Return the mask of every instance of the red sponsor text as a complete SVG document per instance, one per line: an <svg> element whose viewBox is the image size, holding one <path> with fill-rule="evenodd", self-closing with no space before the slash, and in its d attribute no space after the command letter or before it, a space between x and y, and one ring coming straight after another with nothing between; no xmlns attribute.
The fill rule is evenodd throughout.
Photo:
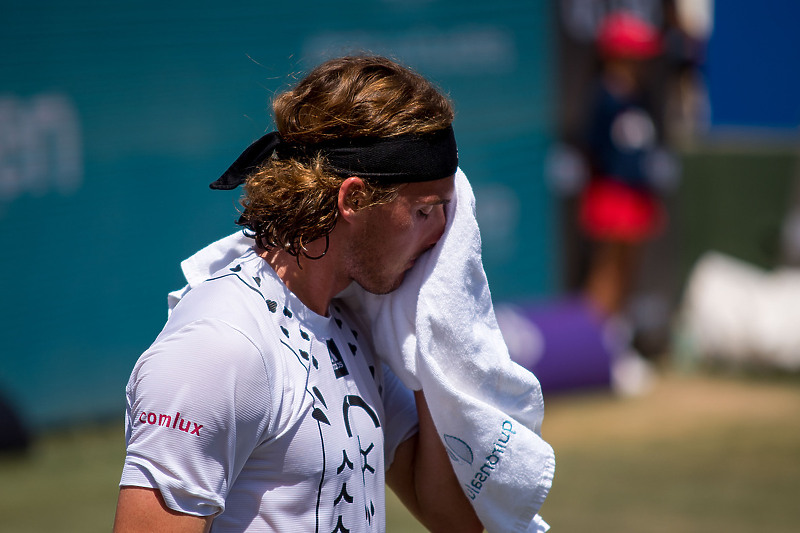
<svg viewBox="0 0 800 533"><path fill-rule="evenodd" d="M176 412L175 416L160 413L143 411L138 418L138 423L164 427L181 431L194 435L200 436L200 430L204 425L193 422L181 417L180 412Z"/></svg>

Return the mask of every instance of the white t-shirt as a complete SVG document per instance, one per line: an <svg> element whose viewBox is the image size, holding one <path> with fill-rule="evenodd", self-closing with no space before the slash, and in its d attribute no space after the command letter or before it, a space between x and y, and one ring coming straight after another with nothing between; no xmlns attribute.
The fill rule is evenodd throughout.
<svg viewBox="0 0 800 533"><path fill-rule="evenodd" d="M326 532L385 531L384 474L398 445L417 431L417 416L412 393L372 355L368 329L360 326L344 307L334 303L327 318L310 311L283 284L268 264L251 250L184 296L152 346L138 360L127 386L126 458L120 485L158 488L171 509L198 516L216 515L211 531L313 531Z"/></svg>

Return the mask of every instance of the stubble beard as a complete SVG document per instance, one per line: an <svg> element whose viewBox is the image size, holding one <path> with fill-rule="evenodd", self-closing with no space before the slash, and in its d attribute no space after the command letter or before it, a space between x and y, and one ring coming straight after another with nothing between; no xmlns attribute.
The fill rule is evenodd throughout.
<svg viewBox="0 0 800 533"><path fill-rule="evenodd" d="M399 288L405 277L405 270L395 274L386 266L385 262L381 261L382 257L379 248L375 243L381 242L381 236L374 231L373 226L367 225L361 235L351 243L348 259L351 279L366 291L372 294L381 295L390 293Z"/></svg>

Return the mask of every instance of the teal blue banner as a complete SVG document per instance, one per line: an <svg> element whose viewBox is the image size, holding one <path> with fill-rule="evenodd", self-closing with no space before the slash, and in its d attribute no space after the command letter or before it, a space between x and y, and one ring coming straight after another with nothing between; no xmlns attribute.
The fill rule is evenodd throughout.
<svg viewBox="0 0 800 533"><path fill-rule="evenodd" d="M553 208L541 174L553 100L549 2L428 0L257 2L120 1L95 5L53 1L4 0L0 5L0 278L3 284L0 311L0 390L9 396L32 426L40 427L123 414L124 385L136 359L155 337L166 319L166 293L184 285L178 263L198 248L235 230L237 194L210 191L208 186L249 143L270 129L270 97L325 58L363 50L393 56L435 81L454 100L461 165L475 188L484 243L485 264L495 299L523 298L547 293L554 284Z"/></svg>

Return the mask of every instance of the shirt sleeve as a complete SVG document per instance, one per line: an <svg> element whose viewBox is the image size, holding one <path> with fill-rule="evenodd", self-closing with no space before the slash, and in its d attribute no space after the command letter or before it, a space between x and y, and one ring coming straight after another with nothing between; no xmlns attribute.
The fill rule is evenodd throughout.
<svg viewBox="0 0 800 533"><path fill-rule="evenodd" d="M126 389L127 404L126 431L127 453L120 485L156 488L160 490L168 507L179 512L200 516L211 516L223 512L228 491L255 447L268 437L272 415L272 383L279 382L268 371L259 348L243 334L224 322L216 320L199 320L188 324L165 338L160 338L137 362Z"/></svg>
<svg viewBox="0 0 800 533"><path fill-rule="evenodd" d="M384 363L383 367L384 381L384 406L386 418L386 427L384 437L385 469L389 468L393 462L396 450L399 445L418 432L418 416L413 392L405 386L395 374Z"/></svg>

